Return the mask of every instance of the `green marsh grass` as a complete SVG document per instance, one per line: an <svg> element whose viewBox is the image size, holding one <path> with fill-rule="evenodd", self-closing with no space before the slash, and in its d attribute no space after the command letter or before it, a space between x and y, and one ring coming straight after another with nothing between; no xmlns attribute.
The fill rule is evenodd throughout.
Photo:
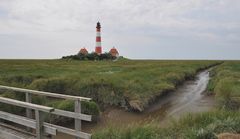
<svg viewBox="0 0 240 139"><path fill-rule="evenodd" d="M173 120L171 124L164 128L156 121L151 123L141 123L138 125L130 125L126 127L111 127L98 131L93 134L93 139L99 139L103 138L108 139L114 138L119 139L157 139L217 139L217 135L223 133L227 133L240 134L240 114L239 110L240 94L240 61L227 61L221 65L213 69L210 74L211 74L212 78L208 85L209 92L215 95L217 100L219 104L220 109L208 112L201 113L195 114L189 114L184 116L178 120Z"/></svg>
<svg viewBox="0 0 240 139"><path fill-rule="evenodd" d="M158 122L154 122L136 125L131 125L123 127L114 126L103 129L98 131L93 134L93 139L150 139L217 139L217 135L221 133L240 133L240 112L220 110L216 110L218 111L207 112L199 114L189 114L184 116L178 120L175 120L166 127L162 128Z"/></svg>
<svg viewBox="0 0 240 139"><path fill-rule="evenodd" d="M213 94L214 94L219 104L219 107L230 109L239 109L240 107L240 62L238 61L226 61L221 65L217 67L211 72L212 78L208 86L208 90Z"/></svg>
<svg viewBox="0 0 240 139"><path fill-rule="evenodd" d="M219 62L216 61L171 61L149 60L135 60L107 61L90 61L56 60L0 60L0 83L4 85L20 87L39 90L72 95L90 97L102 108L109 106L117 106L142 111L158 97L166 93L175 89L178 84L189 78L192 78L200 69L204 69Z"/></svg>

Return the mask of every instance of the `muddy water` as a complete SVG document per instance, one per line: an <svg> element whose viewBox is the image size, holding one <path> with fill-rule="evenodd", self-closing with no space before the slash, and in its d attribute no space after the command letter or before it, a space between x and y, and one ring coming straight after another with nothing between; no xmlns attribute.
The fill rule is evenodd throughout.
<svg viewBox="0 0 240 139"><path fill-rule="evenodd" d="M206 71L200 72L197 76L195 80L185 82L185 83L174 92L170 93L166 96L160 98L157 102L152 105L142 113L138 113L128 112L122 109L115 108L111 108L102 113L100 120L97 124L89 124L83 125L84 129L82 130L89 132L106 127L114 123L119 126L125 126L131 124L142 122L150 121L154 120L159 122L163 126L167 124L170 119L174 118L178 118L182 115L189 113L194 113L206 111L213 108L215 103L212 97L205 96L203 93L206 89L209 79L209 73L207 69ZM55 139L71 139L74 138L63 134L59 134Z"/></svg>

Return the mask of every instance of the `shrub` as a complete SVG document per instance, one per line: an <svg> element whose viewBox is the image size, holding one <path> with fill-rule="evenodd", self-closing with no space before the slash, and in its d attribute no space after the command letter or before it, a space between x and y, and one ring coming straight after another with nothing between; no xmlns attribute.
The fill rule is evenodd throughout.
<svg viewBox="0 0 240 139"><path fill-rule="evenodd" d="M74 101L70 100L59 100L55 101L53 100L49 103L47 103L47 105L55 108L68 111L72 111L73 113L74 109ZM90 115L94 115L98 116L99 115L99 111L100 111L96 103L94 102L88 102L82 101L81 103L82 113L88 114Z"/></svg>

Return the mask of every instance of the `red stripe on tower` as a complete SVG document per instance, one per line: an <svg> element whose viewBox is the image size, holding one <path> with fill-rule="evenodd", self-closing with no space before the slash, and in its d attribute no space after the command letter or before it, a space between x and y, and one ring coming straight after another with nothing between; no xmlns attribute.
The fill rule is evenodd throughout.
<svg viewBox="0 0 240 139"><path fill-rule="evenodd" d="M96 32L96 42L95 53L99 54L98 55L102 54L101 38L101 27L100 22L97 23Z"/></svg>
<svg viewBox="0 0 240 139"><path fill-rule="evenodd" d="M101 42L101 37L96 37L96 42Z"/></svg>

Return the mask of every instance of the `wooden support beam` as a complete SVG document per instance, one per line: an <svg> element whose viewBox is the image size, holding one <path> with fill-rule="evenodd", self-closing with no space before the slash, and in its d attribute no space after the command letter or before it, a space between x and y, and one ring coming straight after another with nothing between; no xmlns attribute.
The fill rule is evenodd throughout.
<svg viewBox="0 0 240 139"><path fill-rule="evenodd" d="M36 95L46 96L51 97L58 98L67 99L74 100L89 101L92 99L90 98L76 96L66 95L54 93L39 91L27 89L18 88L14 87L4 86L0 85L0 89L5 89L19 92L30 93Z"/></svg>
<svg viewBox="0 0 240 139"><path fill-rule="evenodd" d="M25 93L25 96L26 102L31 103L32 101L32 94L28 93ZM26 114L27 118L33 119L32 118L32 110L30 109L26 109Z"/></svg>
<svg viewBox="0 0 240 139"><path fill-rule="evenodd" d="M36 125L36 139L44 139L44 129L43 125L44 123L45 113L41 112L43 111L35 110Z"/></svg>
<svg viewBox="0 0 240 139"><path fill-rule="evenodd" d="M81 114L81 101L79 100L75 100L75 113L79 114L80 112ZM81 131L81 120L76 118L75 119L75 130L77 131ZM76 139L81 139L78 137L76 137Z"/></svg>
<svg viewBox="0 0 240 139"><path fill-rule="evenodd" d="M28 93L25 93L25 98L26 102L31 103L32 101L32 94ZM32 109L28 109L27 107L26 112L26 117L32 119L34 118L31 116L33 116L32 111ZM27 131L31 132L31 130L28 126L27 129Z"/></svg>

